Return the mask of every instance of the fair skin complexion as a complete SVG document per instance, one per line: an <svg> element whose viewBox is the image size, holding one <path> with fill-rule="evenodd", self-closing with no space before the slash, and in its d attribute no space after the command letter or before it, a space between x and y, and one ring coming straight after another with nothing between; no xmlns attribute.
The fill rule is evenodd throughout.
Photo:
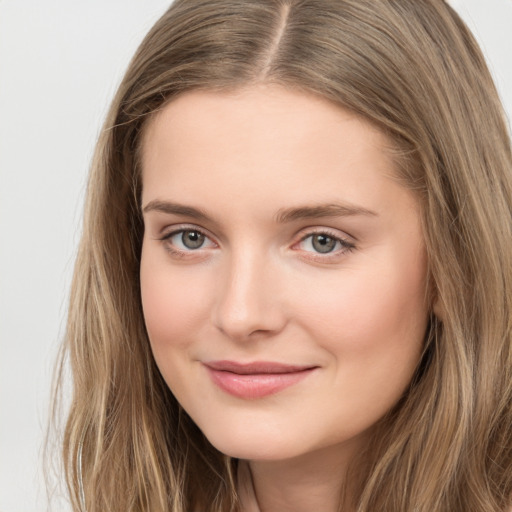
<svg viewBox="0 0 512 512"><path fill-rule="evenodd" d="M248 461L255 497L246 497L245 510L286 511L337 510L342 479L349 463L363 451L372 427L402 396L419 361L428 317L425 288L427 263L417 202L412 193L397 182L395 164L386 150L390 143L381 132L357 116L315 96L270 85L259 85L232 92L189 92L172 101L148 124L143 143L143 185L142 202L145 226L141 266L141 288L145 319L154 356L162 375L181 404L215 447L225 454ZM249 369L254 375L240 375L244 364L276 362L300 377L283 386L279 370ZM229 370L208 367L218 361L242 365Z"/></svg>

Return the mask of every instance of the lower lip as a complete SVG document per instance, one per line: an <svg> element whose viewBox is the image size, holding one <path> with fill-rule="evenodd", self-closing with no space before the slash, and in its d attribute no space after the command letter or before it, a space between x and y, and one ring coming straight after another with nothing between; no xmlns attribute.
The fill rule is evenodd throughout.
<svg viewBox="0 0 512 512"><path fill-rule="evenodd" d="M244 399L257 399L277 393L301 381L311 374L315 368L308 369L295 372L286 373L262 374L238 374L226 371L221 371L206 367L213 382L224 391L236 397Z"/></svg>

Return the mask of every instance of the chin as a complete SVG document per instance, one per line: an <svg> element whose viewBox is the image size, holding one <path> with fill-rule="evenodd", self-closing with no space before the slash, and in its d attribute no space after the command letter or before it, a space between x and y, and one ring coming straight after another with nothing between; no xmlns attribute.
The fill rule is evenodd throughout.
<svg viewBox="0 0 512 512"><path fill-rule="evenodd" d="M239 443L233 442L213 442L210 440L211 444L222 453L231 457L239 459L255 461L257 460L264 461L273 461L289 459L299 455L296 451L285 449L281 446L277 446L273 443L265 442L256 443L252 442Z"/></svg>
<svg viewBox="0 0 512 512"><path fill-rule="evenodd" d="M297 439L288 435L282 431L278 432L271 432L263 428L256 431L248 429L235 431L234 429L228 429L221 432L204 430L203 432L211 444L222 453L234 458L249 460L273 461L290 459L303 454L309 450L307 440L301 438Z"/></svg>

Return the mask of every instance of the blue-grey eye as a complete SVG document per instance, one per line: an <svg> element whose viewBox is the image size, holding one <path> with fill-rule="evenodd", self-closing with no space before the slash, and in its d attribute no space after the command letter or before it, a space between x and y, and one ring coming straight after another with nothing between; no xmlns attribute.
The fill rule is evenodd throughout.
<svg viewBox="0 0 512 512"><path fill-rule="evenodd" d="M170 252L175 255L185 256L188 252L190 256L194 252L201 253L205 250L217 247L214 241L206 234L199 229L189 228L183 228L181 229L177 229L165 235L160 239L163 243L165 248Z"/></svg>
<svg viewBox="0 0 512 512"><path fill-rule="evenodd" d="M200 232L196 230L185 230L181 232L181 241L184 247L188 249L198 249L202 247L205 241L205 235Z"/></svg>
<svg viewBox="0 0 512 512"><path fill-rule="evenodd" d="M319 255L340 254L351 250L355 247L351 242L340 237L335 236L325 232L317 232L304 236L300 242L299 246L301 250L307 252Z"/></svg>
<svg viewBox="0 0 512 512"><path fill-rule="evenodd" d="M314 250L320 253L328 253L333 251L336 247L338 240L325 234L312 234L311 237L311 244Z"/></svg>

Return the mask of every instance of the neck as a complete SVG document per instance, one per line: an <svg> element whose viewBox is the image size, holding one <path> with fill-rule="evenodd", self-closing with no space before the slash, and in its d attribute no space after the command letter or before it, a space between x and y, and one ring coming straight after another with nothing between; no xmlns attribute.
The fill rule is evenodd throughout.
<svg viewBox="0 0 512 512"><path fill-rule="evenodd" d="M243 512L309 512L314 509L324 512L340 512L341 502L348 503L350 495L348 485L344 490L349 462L355 454L356 446L345 446L337 448L329 447L286 460L240 461L239 473L240 492ZM342 511L350 512L351 508L346 504Z"/></svg>

